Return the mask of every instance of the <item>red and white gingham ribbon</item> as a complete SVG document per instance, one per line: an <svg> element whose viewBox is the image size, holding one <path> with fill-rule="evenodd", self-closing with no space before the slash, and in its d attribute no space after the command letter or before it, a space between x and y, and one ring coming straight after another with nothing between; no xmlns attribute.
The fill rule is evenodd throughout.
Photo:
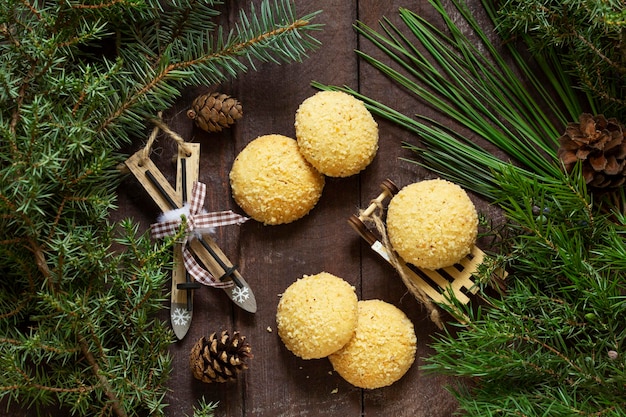
<svg viewBox="0 0 626 417"><path fill-rule="evenodd" d="M185 227L186 237L183 242L182 246L183 262L187 271L197 281L205 285L222 288L232 286L232 281L221 282L212 275L197 262L186 243L195 237L194 230L199 229L208 229L228 225L241 224L248 220L248 218L237 214L231 211L227 211L207 213L202 210L206 194L206 184L199 182L195 182L193 186L191 198L189 200L189 215L185 220ZM182 218L178 219L162 221L151 225L151 233L154 238L163 238L167 236L175 235L178 231L182 222Z"/></svg>

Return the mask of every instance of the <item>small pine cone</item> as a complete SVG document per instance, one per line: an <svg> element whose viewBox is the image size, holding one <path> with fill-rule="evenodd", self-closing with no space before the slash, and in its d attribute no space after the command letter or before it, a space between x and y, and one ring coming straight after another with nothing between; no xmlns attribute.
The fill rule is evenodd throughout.
<svg viewBox="0 0 626 417"><path fill-rule="evenodd" d="M215 92L199 96L192 102L192 108L187 111L187 115L190 119L194 120L197 126L208 132L220 132L223 128L227 128L234 124L236 120L241 118L243 114L241 103L237 100L225 94Z"/></svg>
<svg viewBox="0 0 626 417"><path fill-rule="evenodd" d="M624 138L624 126L613 118L607 119L602 115L593 116L587 113L580 114L579 123L569 123L564 134L559 139L560 146L557 155L563 163L567 172L570 172L578 161L582 161L582 173L586 182L591 187L597 189L620 187L626 181L626 142Z"/></svg>
<svg viewBox="0 0 626 417"><path fill-rule="evenodd" d="M231 336L226 329L220 333L213 333L208 337L202 337L193 347L190 354L190 367L195 378L206 383L231 381L236 379L238 373L248 368L246 360L252 358L251 347L246 341L246 338L236 331Z"/></svg>

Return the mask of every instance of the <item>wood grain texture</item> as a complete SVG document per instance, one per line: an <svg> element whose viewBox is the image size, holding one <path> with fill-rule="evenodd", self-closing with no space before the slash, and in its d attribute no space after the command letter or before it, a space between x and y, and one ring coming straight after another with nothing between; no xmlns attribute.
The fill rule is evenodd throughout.
<svg viewBox="0 0 626 417"><path fill-rule="evenodd" d="M399 158L413 156L401 146L402 141L417 142L417 138L385 121L378 120L380 132L380 149L372 164L360 174L349 178L327 178L321 200L308 216L288 225L266 226L254 221L217 229L215 240L254 290L258 305L257 314L247 313L236 307L221 290L205 288L195 291L193 323L186 337L170 347L174 367L166 400L169 404L167 415L173 417L190 416L198 398L220 402L216 416L274 417L289 416L338 416L345 417L378 416L444 417L453 415L457 404L444 387L459 382L449 378L425 373L419 368L432 353L428 345L438 330L428 319L426 310L410 295L393 269L372 252L348 224L348 218L378 194L382 180L390 178L400 187L435 175ZM373 27L385 16L398 23L398 7L406 7L438 21L427 1L331 0L296 0L298 16L323 9L316 22L326 25L317 35L323 45L301 64L258 64L257 68L224 85L190 88L164 117L169 126L187 140L201 144L200 180L208 185L206 210L232 210L243 213L231 197L228 176L234 157L251 141L260 135L277 134L295 137L294 119L299 103L317 91L310 86L311 81L337 85L348 85L405 112L430 115L430 110L393 85L374 69L358 61L354 52L357 48L376 54L376 49L357 38L352 26L357 19ZM418 350L415 364L401 380L389 387L364 391L350 385L335 373L326 359L304 361L287 351L277 335L275 317L280 294L297 278L326 271L341 277L355 286L360 299L380 299L396 305L413 321L418 335ZM207 385L193 379L188 366L189 351L198 338L223 329L238 330L248 338L254 355L249 368L235 383ZM185 114L194 98L208 91L222 91L242 102L244 115L232 128L217 134L209 134L195 127ZM115 220L130 216L147 228L159 211L130 179L125 181L119 191L120 209L111 216ZM175 171L171 158L176 150L175 143L163 136L155 146L154 161L174 185ZM223 18L228 25L236 22L238 9L249 7L249 1L230 1L225 5ZM486 209L486 204L473 198L480 211ZM168 312L163 311L163 318L168 321Z"/></svg>

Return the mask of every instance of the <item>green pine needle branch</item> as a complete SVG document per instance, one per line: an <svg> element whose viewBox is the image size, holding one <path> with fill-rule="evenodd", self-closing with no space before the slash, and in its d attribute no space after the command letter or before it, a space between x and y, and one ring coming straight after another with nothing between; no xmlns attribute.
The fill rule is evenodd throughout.
<svg viewBox="0 0 626 417"><path fill-rule="evenodd" d="M508 200L505 204L509 227L517 233L501 247L507 258L507 291L503 297L484 296L485 304L476 310L466 306L463 310L471 319L460 332L450 332L432 342L437 354L427 359L424 370L475 379L476 384L451 386L467 416L541 416L545 415L620 416L626 412L626 377L623 345L626 338L626 288L624 254L626 247L624 240L625 223L617 223L594 207L581 176L563 176L562 181L548 185L529 181L511 169L499 179Z"/></svg>
<svg viewBox="0 0 626 417"><path fill-rule="evenodd" d="M415 97L415 109L426 105L444 117L440 120L404 114L349 87L328 86L314 82L318 88L345 91L364 101L371 112L413 132L418 142L403 144L416 153L414 162L478 194L502 209L507 222L496 230L500 239L494 245L498 264L508 272L504 294L495 294L485 285L479 293L482 301L459 307L470 319L468 324L454 324L432 342L436 353L427 359L426 370L460 377L458 386L450 387L466 416L623 416L626 412L626 288L624 188L611 193L591 194L578 168L566 175L557 157L558 137L583 111L600 114L592 96L577 91L555 48L544 47L532 62L513 43L498 47L461 0L452 1L452 13L438 0L429 1L441 18L443 28L404 8L399 11L404 28L383 19L380 32L358 22L355 30L387 57L380 60L359 50L358 55ZM490 282L494 265L484 265L477 274L480 282ZM487 0L482 3L488 16L497 27L497 8ZM498 157L476 143L477 137L502 153ZM511 57L513 65L503 58Z"/></svg>
<svg viewBox="0 0 626 417"><path fill-rule="evenodd" d="M498 185L493 179L494 174L509 168L509 162L515 161L518 171L530 179L540 178L547 182L561 171L555 157L561 130L568 121L576 120L583 110L567 75L562 69L557 55L551 49L537 59L537 64L548 76L549 85L559 94L556 98L525 60L521 53L512 46L507 50L524 76L536 90L537 95L531 95L527 86L522 83L519 76L502 57L502 53L482 30L480 25L465 6L456 1L458 11L479 37L484 52L465 35L438 1L431 1L440 14L448 31L441 30L416 13L406 9L399 9L400 17L414 38L408 38L401 29L386 19L381 23L382 34L359 22L355 27L357 32L376 46L390 58L392 65L358 50L357 55L415 96L416 101L437 110L449 119L444 123L418 114L405 115L348 87L335 87L314 83L318 88L343 90L364 101L372 113L393 121L416 134L420 139L420 144L404 144L419 155L417 163L489 199L496 199ZM474 143L471 137L465 136L450 126L450 120L503 151L512 160L502 160ZM415 46L413 42L423 47L424 52Z"/></svg>
<svg viewBox="0 0 626 417"><path fill-rule="evenodd" d="M624 26L626 22L626 16L623 1L577 0L565 2L538 0L508 0L499 3L498 16L498 26L501 33L507 37L524 36L531 51L540 53L546 47L557 49L565 70L574 76L577 87L591 94L601 103L604 112L620 119L626 117L626 101L624 97L625 86L623 80L626 69L626 53L624 47Z"/></svg>

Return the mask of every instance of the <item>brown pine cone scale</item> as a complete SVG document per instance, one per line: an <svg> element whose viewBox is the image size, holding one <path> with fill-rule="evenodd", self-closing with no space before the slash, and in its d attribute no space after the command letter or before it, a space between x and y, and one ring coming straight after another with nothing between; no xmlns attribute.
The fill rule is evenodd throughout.
<svg viewBox="0 0 626 417"><path fill-rule="evenodd" d="M205 383L220 382L226 382L234 380L241 371L248 369L247 360L252 358L251 347L247 342L245 337L235 330L232 335L226 330L219 333L213 333L208 337L202 337L193 347L190 354L190 367L195 378Z"/></svg>
<svg viewBox="0 0 626 417"><path fill-rule="evenodd" d="M587 113L580 114L579 123L569 123L564 133L559 139L560 146L557 153L567 172L571 172L576 164L581 160L582 172L586 182L590 187L598 189L613 188L621 186L626 182L626 142L624 135L624 126L614 118L607 119L602 115L593 116Z"/></svg>
<svg viewBox="0 0 626 417"><path fill-rule="evenodd" d="M187 112L187 116L195 122L198 127L208 132L220 132L225 128L227 128L234 124L236 120L240 119L243 115L242 105L238 100L228 95L217 92L200 95L193 102L191 108Z"/></svg>

